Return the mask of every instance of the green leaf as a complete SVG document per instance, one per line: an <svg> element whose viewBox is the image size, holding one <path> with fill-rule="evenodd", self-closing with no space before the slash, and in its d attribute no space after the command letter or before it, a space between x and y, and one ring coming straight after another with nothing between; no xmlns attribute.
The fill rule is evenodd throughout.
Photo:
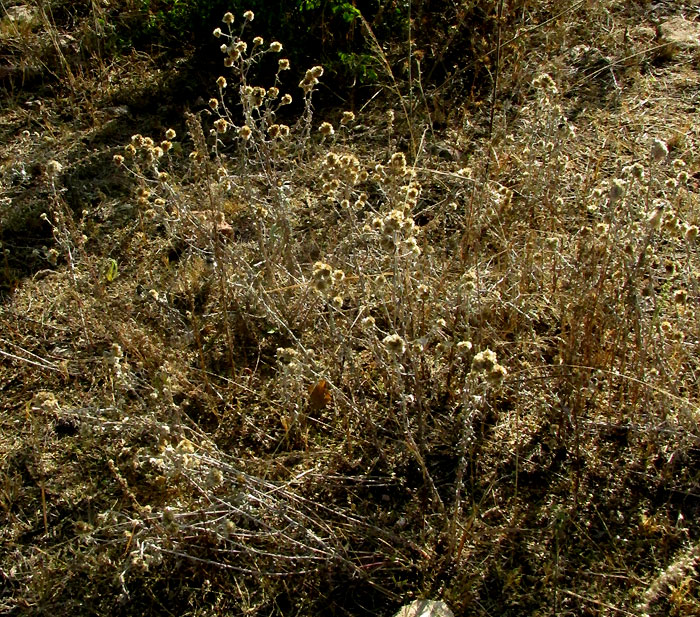
<svg viewBox="0 0 700 617"><path fill-rule="evenodd" d="M118 273L118 266L117 261L113 259L109 259L107 267L105 274L105 279L110 283L117 277Z"/></svg>

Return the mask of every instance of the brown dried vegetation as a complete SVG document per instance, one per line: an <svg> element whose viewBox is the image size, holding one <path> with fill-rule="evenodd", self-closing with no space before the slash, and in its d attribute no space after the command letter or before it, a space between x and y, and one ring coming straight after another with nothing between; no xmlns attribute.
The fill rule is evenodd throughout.
<svg viewBox="0 0 700 617"><path fill-rule="evenodd" d="M65 55L58 65L41 67L42 52L26 42L43 32L59 51L66 36L41 12L20 26L7 15L0 22L0 41L44 73L48 85L18 91L18 74L1 73L0 226L2 241L0 330L0 614L288 614L389 615L412 597L440 597L459 615L685 615L699 612L700 515L698 400L698 171L697 90L700 50L690 39L671 44L667 21L684 17L684 29L697 26L692 4L600 1L527 3L508 8L492 39L472 43L491 59L481 69L498 80L483 104L466 96L448 109L421 79L419 53L412 71L399 74L377 46L386 89L359 109L314 110L313 98L325 80L323 67L288 67L279 43L256 40L251 16L224 19L213 43L222 49L222 76L186 114L167 98L155 115L141 114L137 101L176 72L140 55L107 63L98 47L89 62ZM251 81L254 67L272 58L277 70Z"/></svg>

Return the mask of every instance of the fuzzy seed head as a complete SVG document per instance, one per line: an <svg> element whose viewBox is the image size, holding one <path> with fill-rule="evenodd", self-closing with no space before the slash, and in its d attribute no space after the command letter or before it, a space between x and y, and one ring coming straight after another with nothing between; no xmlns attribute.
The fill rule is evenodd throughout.
<svg viewBox="0 0 700 617"><path fill-rule="evenodd" d="M226 132L228 128L228 124L227 120L223 118L219 118L214 122L214 126L217 132L222 134Z"/></svg>
<svg viewBox="0 0 700 617"><path fill-rule="evenodd" d="M507 376L507 370L501 364L496 364L492 369L487 372L486 377L487 381L495 385L501 383Z"/></svg>
<svg viewBox="0 0 700 617"><path fill-rule="evenodd" d="M636 180L640 182L644 180L644 167L641 163L637 162L631 166L631 174Z"/></svg>
<svg viewBox="0 0 700 617"><path fill-rule="evenodd" d="M273 41L270 45L269 50L274 53L280 53L283 47L282 44L278 41Z"/></svg>
<svg viewBox="0 0 700 617"><path fill-rule="evenodd" d="M609 192L609 198L611 203L615 203L620 200L623 196L625 192L626 187L624 181L620 179L613 179Z"/></svg>
<svg viewBox="0 0 700 617"><path fill-rule="evenodd" d="M334 129L332 125L328 122L324 122L320 125L319 130L320 134L325 137L331 137L334 133Z"/></svg>
<svg viewBox="0 0 700 617"><path fill-rule="evenodd" d="M472 362L472 372L490 372L497 364L497 358L495 352L487 348L487 349L476 354Z"/></svg>
<svg viewBox="0 0 700 617"><path fill-rule="evenodd" d="M255 16L254 15L253 11L249 10L247 10L243 15L244 19L246 19L246 21L253 21Z"/></svg>
<svg viewBox="0 0 700 617"><path fill-rule="evenodd" d="M406 348L406 344L402 337L395 333L396 334L389 335L384 338L382 342L390 353L397 356L405 354Z"/></svg>
<svg viewBox="0 0 700 617"><path fill-rule="evenodd" d="M234 23L234 15L230 12L226 12L223 17L222 21L227 24L230 25Z"/></svg>
<svg viewBox="0 0 700 617"><path fill-rule="evenodd" d="M227 82L225 77L221 76L219 76L216 82L219 89L223 89L227 87Z"/></svg>
<svg viewBox="0 0 700 617"><path fill-rule="evenodd" d="M241 139L246 140L248 140L251 136L252 132L251 128L247 125L244 125L238 129L238 135Z"/></svg>
<svg viewBox="0 0 700 617"><path fill-rule="evenodd" d="M401 170L406 168L406 164L405 154L398 152L393 154L390 160L389 164L392 168L397 169Z"/></svg>
<svg viewBox="0 0 700 617"><path fill-rule="evenodd" d="M674 303L681 305L685 305L688 298L688 294L687 290L683 289L679 289L674 292Z"/></svg>
<svg viewBox="0 0 700 617"><path fill-rule="evenodd" d="M60 174L63 168L62 164L55 160L50 160L47 164L46 169L49 176L54 177Z"/></svg>

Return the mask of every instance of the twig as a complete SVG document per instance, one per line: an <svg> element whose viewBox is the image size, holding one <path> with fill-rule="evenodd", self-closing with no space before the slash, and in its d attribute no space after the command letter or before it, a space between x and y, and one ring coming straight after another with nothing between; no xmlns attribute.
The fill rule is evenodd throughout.
<svg viewBox="0 0 700 617"><path fill-rule="evenodd" d="M562 590L560 592L576 598L595 605L603 607L621 614L626 615L630 617L637 617L637 615L626 610L615 607L615 606L605 602L587 597L568 590Z"/></svg>

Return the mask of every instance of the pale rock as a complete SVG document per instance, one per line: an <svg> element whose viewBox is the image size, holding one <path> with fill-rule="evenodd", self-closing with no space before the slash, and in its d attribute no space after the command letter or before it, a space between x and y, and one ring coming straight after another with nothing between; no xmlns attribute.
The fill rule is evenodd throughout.
<svg viewBox="0 0 700 617"><path fill-rule="evenodd" d="M677 52L681 50L688 50L695 51L700 49L700 24L687 20L680 16L676 16L662 23L658 27L658 31L660 42L665 45L664 51L664 55L671 57Z"/></svg>
<svg viewBox="0 0 700 617"><path fill-rule="evenodd" d="M445 603L441 601L425 600L416 600L411 603L402 607L393 617L454 617L453 613Z"/></svg>

